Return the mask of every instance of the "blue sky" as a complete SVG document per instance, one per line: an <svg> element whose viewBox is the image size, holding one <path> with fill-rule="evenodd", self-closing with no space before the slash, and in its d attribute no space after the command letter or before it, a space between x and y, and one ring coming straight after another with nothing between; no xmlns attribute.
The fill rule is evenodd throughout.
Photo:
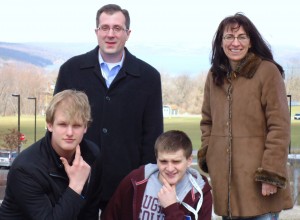
<svg viewBox="0 0 300 220"><path fill-rule="evenodd" d="M300 49L300 29L298 24L300 20L299 5L298 0L286 0L282 1L264 0L243 1L239 0L210 0L206 1L200 0L153 0L149 1L137 0L117 0L113 1L101 0L14 0L1 1L0 10L0 41L21 43L34 42L82 42L97 45L97 40L94 32L96 12L103 4L115 3L128 10L131 18L131 34L127 46L134 54L161 69L176 71L180 73L185 71L197 73L209 67L209 54L213 36L221 20L227 16L242 12L251 19L263 36L271 44L273 52L282 53L277 48L288 46ZM147 47L155 48L150 55ZM77 52L82 53L92 48L85 50ZM156 52L159 56L154 57Z"/></svg>

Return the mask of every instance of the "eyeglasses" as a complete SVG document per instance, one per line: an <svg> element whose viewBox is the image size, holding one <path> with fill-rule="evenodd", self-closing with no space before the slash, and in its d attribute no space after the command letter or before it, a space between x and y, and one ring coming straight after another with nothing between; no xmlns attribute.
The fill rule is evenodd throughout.
<svg viewBox="0 0 300 220"><path fill-rule="evenodd" d="M246 43L249 39L249 38L246 34L238 35L236 38L235 36L231 34L228 34L223 37L223 38L226 42L230 42L230 43L234 41L236 39L241 43Z"/></svg>
<svg viewBox="0 0 300 220"><path fill-rule="evenodd" d="M104 25L99 27L95 30L103 31L102 32L107 34L112 28L114 34L118 34L122 32L123 31L128 31L128 29L126 29L120 26L115 26L111 27L107 25Z"/></svg>

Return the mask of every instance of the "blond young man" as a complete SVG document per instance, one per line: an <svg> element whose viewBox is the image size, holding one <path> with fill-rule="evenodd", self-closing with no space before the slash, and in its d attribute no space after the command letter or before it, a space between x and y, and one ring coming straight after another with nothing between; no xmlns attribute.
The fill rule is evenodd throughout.
<svg viewBox="0 0 300 220"><path fill-rule="evenodd" d="M30 219L34 220L53 219L57 220L76 219L98 219L99 206L97 201L97 195L99 183L100 155L98 147L90 141L83 139L83 137L91 120L90 108L87 96L84 93L71 90L66 90L55 95L52 99L46 112L47 131L44 137L23 151L15 160L8 174L7 185L5 196L0 208L0 219Z"/></svg>

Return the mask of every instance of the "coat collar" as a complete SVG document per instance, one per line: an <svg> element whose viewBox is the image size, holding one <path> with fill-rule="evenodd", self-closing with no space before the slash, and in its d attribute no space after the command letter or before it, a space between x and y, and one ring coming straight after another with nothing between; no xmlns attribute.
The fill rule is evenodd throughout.
<svg viewBox="0 0 300 220"><path fill-rule="evenodd" d="M234 77L241 76L250 79L253 77L260 64L262 61L262 59L254 54L255 53L248 53L244 59L242 59L235 70L231 70L231 68L226 68L225 66L221 66L221 68L225 70L227 73L227 78L236 78Z"/></svg>
<svg viewBox="0 0 300 220"><path fill-rule="evenodd" d="M52 162L53 160L53 164L50 167L50 168L55 169L55 168L58 169L62 169L63 167L63 165L60 159L60 156L56 153L52 147L51 142L52 133L47 130L45 137L47 152L48 150L48 154L51 159Z"/></svg>
<svg viewBox="0 0 300 220"><path fill-rule="evenodd" d="M141 76L140 75L140 70L139 65L137 61L138 59L128 51L128 50L125 46L124 51L125 49L125 58L123 64L123 65L120 71L124 70L124 73L137 77ZM85 54L85 58L80 64L80 69L96 68L100 69L100 66L98 58L99 48L99 46L96 47L90 51Z"/></svg>

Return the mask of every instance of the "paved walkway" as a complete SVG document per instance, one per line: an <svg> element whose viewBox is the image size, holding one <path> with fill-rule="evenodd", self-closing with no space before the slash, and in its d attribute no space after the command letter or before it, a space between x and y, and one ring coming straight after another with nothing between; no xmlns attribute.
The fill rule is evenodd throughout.
<svg viewBox="0 0 300 220"><path fill-rule="evenodd" d="M300 206L297 205L293 207L293 209L282 211L279 216L279 219L282 220L300 220ZM214 215L213 214L212 220L221 220L222 218L218 216Z"/></svg>
<svg viewBox="0 0 300 220"><path fill-rule="evenodd" d="M300 206L294 206L293 209L287 210L281 212L279 218L281 220L300 220ZM219 216L217 216L213 214L212 219L213 220L220 220L223 219ZM2 201L1 199L0 202L0 206L2 202ZM100 215L101 211L99 214Z"/></svg>
<svg viewBox="0 0 300 220"><path fill-rule="evenodd" d="M283 211L282 212L279 217L280 217L281 220L300 220L300 206L294 206L293 209L289 210Z"/></svg>

